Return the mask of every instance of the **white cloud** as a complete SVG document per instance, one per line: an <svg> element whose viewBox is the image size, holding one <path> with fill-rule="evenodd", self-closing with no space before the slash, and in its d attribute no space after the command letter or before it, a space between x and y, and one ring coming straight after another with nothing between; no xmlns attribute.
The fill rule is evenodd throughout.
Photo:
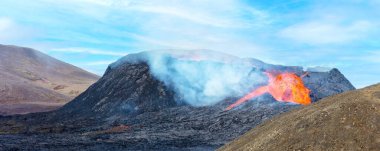
<svg viewBox="0 0 380 151"><path fill-rule="evenodd" d="M111 64L112 63L116 61L114 60L107 60L103 61L97 61L84 63L83 65L92 66L107 65Z"/></svg>
<svg viewBox="0 0 380 151"><path fill-rule="evenodd" d="M341 60L346 61L357 62L366 63L379 64L380 67L380 50L372 50L374 51L369 51L363 52L360 54L348 56L344 56L340 58Z"/></svg>
<svg viewBox="0 0 380 151"><path fill-rule="evenodd" d="M0 31L3 32L11 27L13 23L13 21L8 18L0 18Z"/></svg>
<svg viewBox="0 0 380 151"><path fill-rule="evenodd" d="M0 40L3 42L11 42L17 40L22 40L32 35L32 33L28 28L22 27L14 22L11 18L4 17L0 17Z"/></svg>
<svg viewBox="0 0 380 151"><path fill-rule="evenodd" d="M128 9L139 11L153 13L172 16L187 20L192 22L200 24L213 26L218 27L233 27L239 24L240 23L233 23L232 21L228 20L219 19L214 16L209 16L208 14L204 14L197 12L192 12L188 10L174 7L156 6L134 6L136 7L131 7Z"/></svg>
<svg viewBox="0 0 380 151"><path fill-rule="evenodd" d="M231 0L218 1L208 0L190 0L186 1L172 0L171 1L163 0L150 1L146 0L141 0L139 1L134 1L123 5L119 5L120 10L126 13L131 13L142 12L146 14L141 14L139 15L156 16L155 19L171 20L175 20L178 22L177 26L184 26L184 22L210 26L218 28L248 28L257 20L267 19L268 16L266 12L248 6L241 1Z"/></svg>
<svg viewBox="0 0 380 151"><path fill-rule="evenodd" d="M124 56L128 54L129 53L122 52L110 51L104 50L100 50L85 48L75 47L72 47L68 48L54 48L48 51L62 52L67 53L83 53L96 55L100 55L117 56Z"/></svg>
<svg viewBox="0 0 380 151"><path fill-rule="evenodd" d="M366 60L373 63L378 63L380 66L380 50L376 50L378 51L373 51L369 52L369 53L366 57L365 56L363 60Z"/></svg>
<svg viewBox="0 0 380 151"><path fill-rule="evenodd" d="M345 24L337 22L332 22L328 20L324 21L313 21L295 24L288 27L280 31L279 35L284 38L288 38L297 42L315 45L326 44L338 44L350 42L364 37L369 34L371 30L375 27L371 22L365 21L356 21L349 24Z"/></svg>
<svg viewBox="0 0 380 151"><path fill-rule="evenodd" d="M191 0L189 1L139 1L124 7L123 12L129 14L133 14L142 18L142 20L136 19L139 26L139 34L131 35L137 42L136 46L145 50L154 49L209 49L231 53L235 53L257 55L264 51L259 49L264 48L251 39L254 35L247 34L245 31L251 32L255 28L259 28L271 22L269 14L264 11L248 6L240 1L229 0L223 1L207 1Z"/></svg>
<svg viewBox="0 0 380 151"><path fill-rule="evenodd" d="M64 36L60 39L69 41L74 38L77 41L100 44L104 42L104 44L128 47L137 50L166 49L213 49L226 52L236 51L240 52L256 54L262 46L255 44L250 35L245 32L257 27L263 27L271 22L269 13L259 9L249 6L242 1L230 0L219 1L207 0L195 0L183 1L173 0L169 1L165 0L150 1L146 0L132 1L108 0L81 0L55 1L39 0L45 2L48 6L52 5L62 10L76 14L80 17L95 19L96 21L90 29L97 32L112 38L107 41L97 41L97 36L86 37L74 35L74 37ZM101 26L103 25L110 25L109 27ZM122 25L126 29L121 29ZM129 41L124 41L127 39L132 39ZM105 23L100 26L99 23ZM83 46L74 46L78 48Z"/></svg>
<svg viewBox="0 0 380 151"><path fill-rule="evenodd" d="M110 6L112 3L112 1L106 0L76 0L73 2L82 2L84 3L97 5L104 6Z"/></svg>
<svg viewBox="0 0 380 151"><path fill-rule="evenodd" d="M152 16L155 16L161 19L164 18L174 17L177 19L182 19L194 23L216 27L229 28L238 28L250 26L251 21L241 19L241 15L245 15L249 12L261 19L265 16L265 13L260 11L260 10L245 6L241 2L233 0L216 1L210 0L202 0L204 1L194 0L183 1L175 0L168 1L166 0L157 0L153 1L147 0L132 1L128 0L64 0L66 1L58 0L56 1L40 0L46 4L55 6L69 11L73 11L77 13L102 20L107 18L109 12L116 13L120 15L128 15L139 16L142 18L148 18ZM145 20L144 24L150 21L149 20ZM100 8L103 11L99 11Z"/></svg>

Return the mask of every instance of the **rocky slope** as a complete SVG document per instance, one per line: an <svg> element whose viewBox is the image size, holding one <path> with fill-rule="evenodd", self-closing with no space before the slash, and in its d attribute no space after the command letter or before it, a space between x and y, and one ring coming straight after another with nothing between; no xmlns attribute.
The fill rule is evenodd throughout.
<svg viewBox="0 0 380 151"><path fill-rule="evenodd" d="M95 75L87 72L69 64L60 61L35 50L27 48L4 45L0 45L0 114L21 114L33 112L38 112L51 110L61 106L71 100L82 92L99 78Z"/></svg>
<svg viewBox="0 0 380 151"><path fill-rule="evenodd" d="M378 150L380 147L380 111L380 83L369 87L354 91L344 93L326 98L314 104L297 109L270 120L248 132L239 138L219 149L220 150L229 150L233 151L240 150L326 150Z"/></svg>
<svg viewBox="0 0 380 151"><path fill-rule="evenodd" d="M0 141L0 147L9 149L66 150L74 150L78 149L87 150L202 150L213 150L244 133L262 122L274 116L298 107L297 105L275 101L270 95L265 95L249 102L234 110L227 111L223 110L240 96L229 96L215 104L203 106L194 106L187 103L174 87L168 83L159 79L153 74L154 68L145 58L146 53L132 54L111 65L101 79L80 95L60 109L52 112L0 118ZM354 89L350 83L336 68L328 72L310 72L304 79L307 85L312 91L313 100L316 101L320 98ZM270 65L254 59L247 59L253 71L259 71L274 70L284 72L293 72L299 75L304 73L300 67L291 67ZM197 56L196 60L181 60L184 58L170 57L162 64L169 67L176 61L190 63L195 63L215 66L215 62L218 66L222 63L208 60L199 61L202 57Z"/></svg>

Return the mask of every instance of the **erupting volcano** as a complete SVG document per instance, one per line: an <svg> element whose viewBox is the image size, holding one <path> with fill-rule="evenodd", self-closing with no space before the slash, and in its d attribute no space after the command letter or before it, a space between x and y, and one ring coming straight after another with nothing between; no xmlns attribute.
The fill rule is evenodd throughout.
<svg viewBox="0 0 380 151"><path fill-rule="evenodd" d="M253 98L261 95L265 93L269 93L270 94L278 101L286 102L290 102L300 104L307 105L311 103L311 99L309 95L310 91L308 88L306 88L302 80L302 78L304 75L300 77L293 73L281 73L275 76L274 77L273 73L265 72L269 79L269 81L268 85L264 86L258 88L253 91L226 108L226 110L229 110Z"/></svg>
<svg viewBox="0 0 380 151"><path fill-rule="evenodd" d="M213 150L236 138L265 121L273 117L299 107L290 104L272 103L273 98L264 97L256 104L254 110L247 108L226 112L219 112L226 107L227 98L237 97L237 92L251 91L252 86L263 86L238 102L243 102L253 97L266 93L271 94L278 100L306 104L310 103L309 92L312 100L316 101L329 96L355 89L338 69L333 69L327 72L304 71L302 67L273 65L251 58L244 59L212 51L154 51L129 54L109 66L101 78L80 95L59 109L54 111L24 115L10 116L0 116L0 150L184 150L188 151ZM330 119L321 109L322 115L312 115L319 120ZM300 76L303 72L308 72L307 79ZM0 59L0 67L7 63ZM0 98L2 89L2 81L0 80ZM261 71L267 71L268 79ZM316 138L323 137L323 133L314 137ZM276 139L272 134L266 136ZM337 119L329 122L335 124ZM0 71L0 79L4 72ZM9 58L9 54L2 58ZM257 137L267 138L261 135ZM321 125L318 121L317 126Z"/></svg>

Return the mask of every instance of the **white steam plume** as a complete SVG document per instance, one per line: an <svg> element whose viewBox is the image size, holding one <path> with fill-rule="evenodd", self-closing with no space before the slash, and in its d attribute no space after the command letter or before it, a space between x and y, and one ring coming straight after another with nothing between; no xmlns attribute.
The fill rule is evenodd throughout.
<svg viewBox="0 0 380 151"><path fill-rule="evenodd" d="M243 60L236 57L218 53L211 51L199 51L158 51L146 52L136 55L129 55L126 57L111 65L111 67L125 61L144 60L148 62L152 74L167 85L174 88L177 94L187 103L194 106L203 106L212 105L228 97L235 96L241 96L246 94L259 85L265 84L267 78L248 60Z"/></svg>

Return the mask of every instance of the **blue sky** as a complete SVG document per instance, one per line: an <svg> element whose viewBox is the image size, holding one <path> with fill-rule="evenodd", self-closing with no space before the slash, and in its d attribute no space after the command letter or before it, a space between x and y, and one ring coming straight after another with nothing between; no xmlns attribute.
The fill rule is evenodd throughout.
<svg viewBox="0 0 380 151"><path fill-rule="evenodd" d="M0 5L0 43L32 47L60 59L100 75L104 72L108 64L127 54L146 50L169 49L210 49L242 57L253 57L272 64L295 65L306 67L322 66L339 68L356 87L362 87L380 82L380 10L380 0L243 0L144 0L1 0Z"/></svg>

